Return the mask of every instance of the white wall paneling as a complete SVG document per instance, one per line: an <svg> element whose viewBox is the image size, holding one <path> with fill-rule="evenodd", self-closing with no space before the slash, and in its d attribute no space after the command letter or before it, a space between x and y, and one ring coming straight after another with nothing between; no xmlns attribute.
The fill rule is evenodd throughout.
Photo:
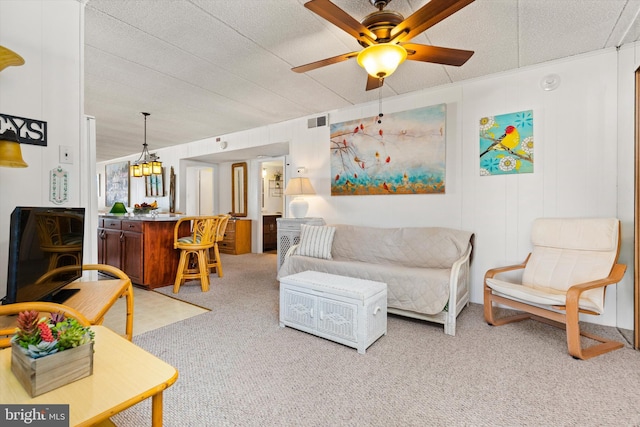
<svg viewBox="0 0 640 427"><path fill-rule="evenodd" d="M627 241L633 228L631 203L633 166L627 159L633 152L633 103L621 91L633 92L633 80L621 67L632 69L637 63L635 49L619 50L611 49L401 96L383 99L384 114L443 103L447 103L446 193L434 195L330 196L329 126L307 129L307 117L227 136L231 146L243 148L287 140L291 142L284 175L294 177L295 167L304 166L318 194L310 199L309 216L324 218L327 223L347 223L390 227L411 226L442 226L466 229L476 233L472 270L471 302L482 303L482 280L487 268L523 261L530 249L529 234L532 219L544 216L617 216L623 220L623 235ZM533 174L480 177L479 172L479 119L484 116L510 113L525 110L534 110L535 165ZM588 321L631 328L633 319L627 308L633 301L621 302L614 287L608 291L606 313L599 318L584 317ZM378 101L326 113L331 123L378 115ZM172 158L186 159L205 152L204 146L215 147L212 139L174 147ZM628 263L628 272L620 288L625 290L632 286L632 243L624 241L621 259ZM548 74L559 74L563 81L555 91L542 91L539 81ZM220 174L221 209L224 213L222 191L229 185L222 164ZM257 201L255 207L249 207L249 218L258 219L260 206ZM248 169L259 174L259 167ZM259 201L258 195L248 199ZM616 315L625 312L624 319Z"/></svg>

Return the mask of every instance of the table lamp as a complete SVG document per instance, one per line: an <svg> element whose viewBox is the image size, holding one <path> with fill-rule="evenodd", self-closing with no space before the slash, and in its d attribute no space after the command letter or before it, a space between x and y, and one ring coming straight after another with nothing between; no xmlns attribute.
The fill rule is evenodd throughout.
<svg viewBox="0 0 640 427"><path fill-rule="evenodd" d="M315 195L316 193L309 179L304 177L297 177L289 180L285 190L285 195L294 197L290 202L289 206L290 212L294 218L304 218L308 210L309 204L304 198L305 195Z"/></svg>
<svg viewBox="0 0 640 427"><path fill-rule="evenodd" d="M123 202L115 202L111 209L108 213L115 214L123 214L127 213L127 210Z"/></svg>

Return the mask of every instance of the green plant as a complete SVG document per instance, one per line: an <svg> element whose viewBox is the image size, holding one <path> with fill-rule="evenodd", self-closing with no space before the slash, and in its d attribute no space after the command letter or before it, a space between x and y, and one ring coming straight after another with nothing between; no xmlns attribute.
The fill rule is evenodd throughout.
<svg viewBox="0 0 640 427"><path fill-rule="evenodd" d="M41 357L92 342L94 338L94 332L88 327L83 326L74 318L65 318L61 313L52 313L49 318L45 317L39 318L39 313L33 310L20 312L17 318L17 326L16 333L12 339L26 354L33 358Z"/></svg>

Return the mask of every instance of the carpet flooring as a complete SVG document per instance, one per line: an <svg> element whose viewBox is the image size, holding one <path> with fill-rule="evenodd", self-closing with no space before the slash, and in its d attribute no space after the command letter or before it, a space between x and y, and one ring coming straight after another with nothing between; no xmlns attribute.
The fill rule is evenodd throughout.
<svg viewBox="0 0 640 427"><path fill-rule="evenodd" d="M472 304L460 313L455 337L445 335L442 325L388 315L388 333L369 347L364 355L351 348L289 328L280 328L278 320L278 283L276 279L276 256L269 254L247 254L236 256L223 255L224 278L211 275L211 291L202 293L198 282L186 283L175 296L168 286L157 291L212 310L135 336L134 342L177 368L180 374L177 382L164 393L164 426L555 426L640 426L640 353L629 346L587 361L575 360L567 354L564 331L531 320L499 327L490 327L483 320L481 305ZM150 401L145 401L111 418L120 427L150 425ZM623 340L618 330L589 324L584 329Z"/></svg>

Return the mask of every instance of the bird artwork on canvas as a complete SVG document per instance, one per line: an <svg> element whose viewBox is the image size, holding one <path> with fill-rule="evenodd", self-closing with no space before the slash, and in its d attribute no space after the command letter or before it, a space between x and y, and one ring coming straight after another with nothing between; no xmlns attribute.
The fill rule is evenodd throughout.
<svg viewBox="0 0 640 427"><path fill-rule="evenodd" d="M517 147L520 141L519 138L519 132L514 126L510 125L505 128L505 133L500 137L493 142L480 156L481 158L490 151L495 150L505 150L510 152Z"/></svg>
<svg viewBox="0 0 640 427"><path fill-rule="evenodd" d="M486 176L491 175L529 173L533 173L533 112L530 110L516 113L494 116L488 116L480 119L480 174Z"/></svg>

